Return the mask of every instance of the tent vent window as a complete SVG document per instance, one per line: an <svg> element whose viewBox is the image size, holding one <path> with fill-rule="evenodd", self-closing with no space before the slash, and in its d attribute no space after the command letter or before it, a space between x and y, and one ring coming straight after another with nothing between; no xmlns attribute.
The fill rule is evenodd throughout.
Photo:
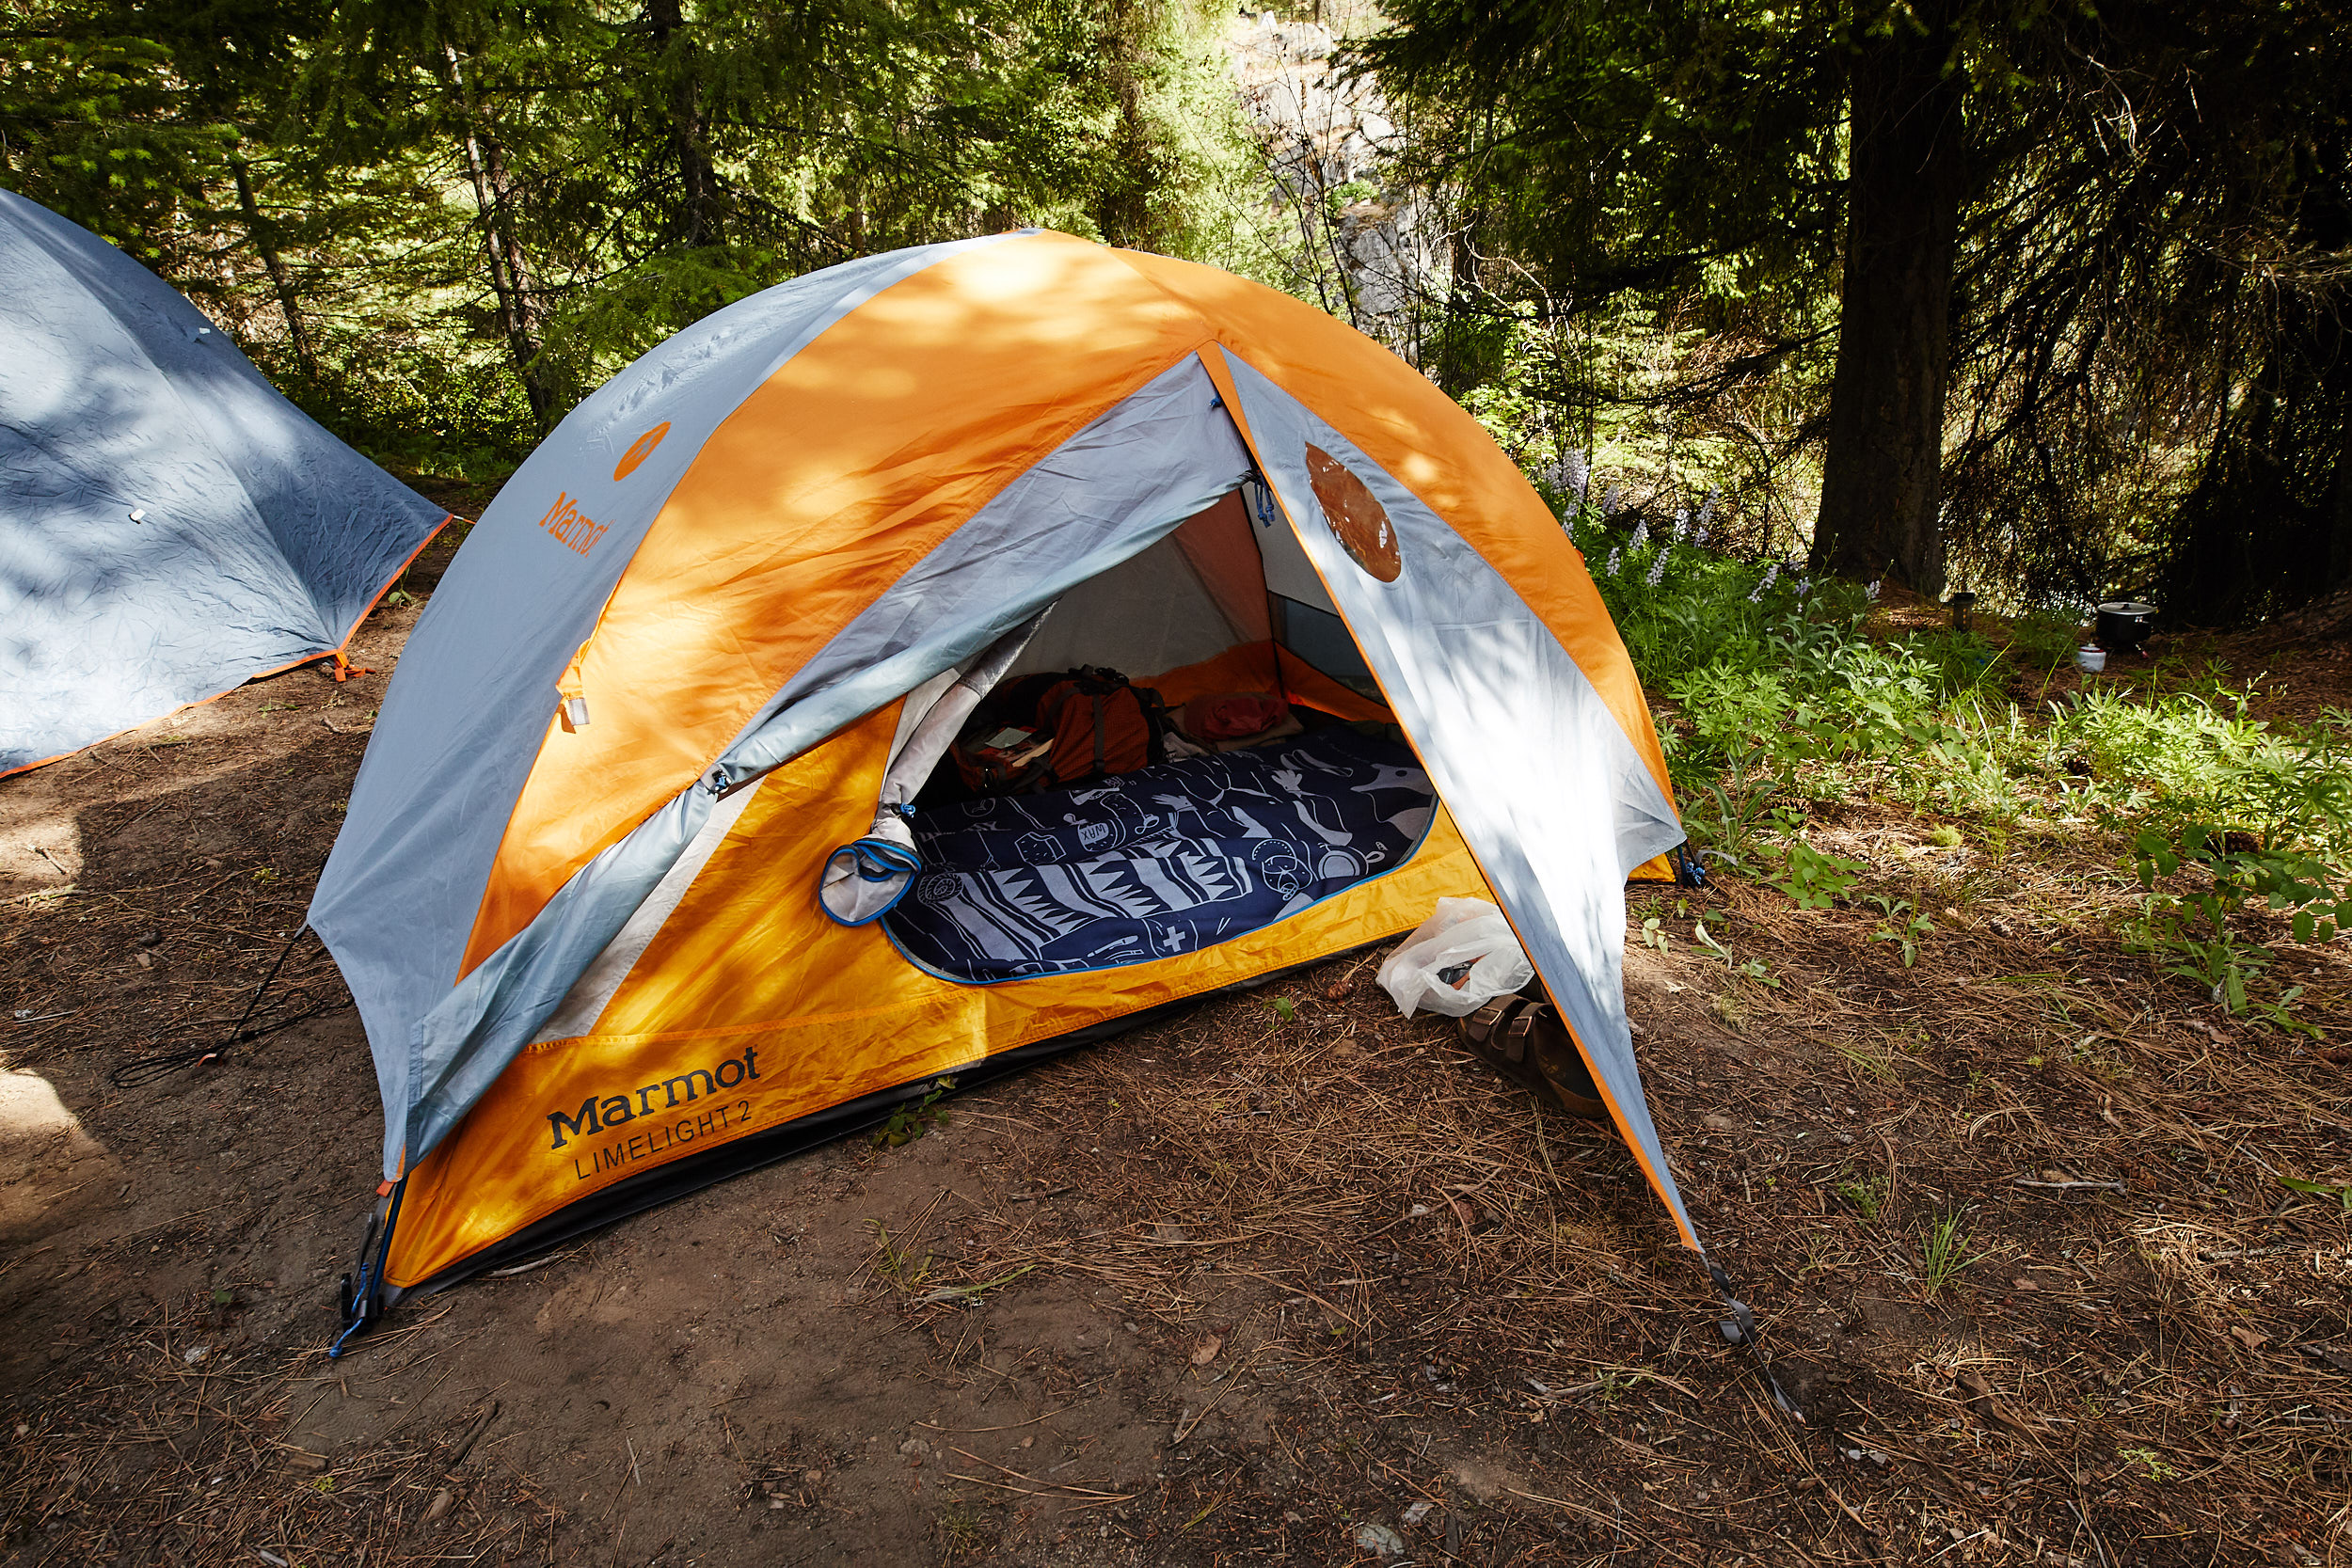
<svg viewBox="0 0 2352 1568"><path fill-rule="evenodd" d="M1377 685L1350 631L1339 615L1278 594L1268 594L1275 641L1316 670L1368 698L1381 700Z"/></svg>

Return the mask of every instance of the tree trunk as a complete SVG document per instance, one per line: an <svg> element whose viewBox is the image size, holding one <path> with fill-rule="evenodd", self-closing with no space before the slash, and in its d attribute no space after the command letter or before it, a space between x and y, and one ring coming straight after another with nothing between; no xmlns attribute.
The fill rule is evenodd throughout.
<svg viewBox="0 0 2352 1568"><path fill-rule="evenodd" d="M2352 584L2352 333L2338 299L2310 283L2289 289L2249 279L2262 301L2260 330L2266 341L2259 366L2233 404L2226 395L2203 472L2174 515L2172 551L2157 585L2157 601L2169 619L2207 626L2240 624L2284 611ZM2352 181L2344 177L2345 140L2330 134L2308 152L2294 238L2304 256L2341 255L2352 242Z"/></svg>
<svg viewBox="0 0 2352 1568"><path fill-rule="evenodd" d="M2333 424L2332 456L2313 466L2328 474L2318 499L2315 535L2319 566L2325 577L2319 594L2352 587L2352 334L2339 301L2331 309L2312 309L2313 359L2326 367L2309 416L2315 446L2325 446L2328 425ZM2352 245L2352 181L2344 175L2347 138L2340 129L2323 139L2312 162L2315 169L2333 171L2332 182L2316 180L2298 227L2313 250L2341 255Z"/></svg>
<svg viewBox="0 0 2352 1568"><path fill-rule="evenodd" d="M1822 495L1812 555L1813 570L1862 580L1887 575L1923 594L1940 594L1946 575L1939 518L1943 425L1949 362L1949 310L1959 210L1966 187L1962 80L1950 62L1952 37L1944 6L1919 7L1931 28L1923 35L1898 13L1891 37L1862 40L1852 71L1848 229L1841 298L1839 346L1832 391Z"/></svg>
<svg viewBox="0 0 2352 1568"><path fill-rule="evenodd" d="M690 64L678 65L666 58L673 40L684 26L681 0L649 0L644 12L650 40L660 69L675 71L669 109L668 137L674 165L680 183L680 203L676 217L666 227L682 245L696 247L723 243L723 189L707 149L707 129L698 73Z"/></svg>
<svg viewBox="0 0 2352 1568"><path fill-rule="evenodd" d="M1478 238L1484 214L1474 208L1449 236L1449 282L1439 326L1441 336L1435 381L1449 396L1459 397L1478 379L1469 341L1473 323L1473 306L1479 284Z"/></svg>
<svg viewBox="0 0 2352 1568"><path fill-rule="evenodd" d="M2352 586L2352 396L2345 396L2335 404L2343 420L2325 511L2328 547L2325 587L2329 592ZM2352 366L2339 365L2340 373L2352 370Z"/></svg>
<svg viewBox="0 0 2352 1568"><path fill-rule="evenodd" d="M1154 147L1143 105L1143 72L1154 14L1149 0L1110 0L1104 17L1098 66L1118 102L1118 116L1107 179L1096 197L1095 221L1106 244L1136 248L1147 248L1154 239L1151 200L1164 174L1160 155Z"/></svg>
<svg viewBox="0 0 2352 1568"><path fill-rule="evenodd" d="M272 236L271 228L260 211L245 159L231 154L230 164L248 237L257 251L272 282L289 334L289 341L304 379L315 388L320 378L316 357L292 281Z"/></svg>
<svg viewBox="0 0 2352 1568"><path fill-rule="evenodd" d="M514 227L515 202L510 176L499 142L479 129L477 108L454 48L443 45L453 84L457 87L464 118L463 144L469 173L483 220L489 277L497 301L501 328L537 425L543 430L551 427L554 400L541 374L528 266Z"/></svg>

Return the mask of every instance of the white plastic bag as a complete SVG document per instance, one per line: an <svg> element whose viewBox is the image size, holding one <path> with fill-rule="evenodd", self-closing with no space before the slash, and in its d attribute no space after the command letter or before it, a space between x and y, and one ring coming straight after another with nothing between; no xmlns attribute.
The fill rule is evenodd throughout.
<svg viewBox="0 0 2352 1568"><path fill-rule="evenodd" d="M1475 898L1439 898L1434 914L1384 960L1375 977L1408 1019L1419 1007L1449 1017L1465 1017L1497 996L1520 990L1534 979L1534 971L1506 919L1494 903ZM1440 974L1465 966L1469 972L1453 980Z"/></svg>

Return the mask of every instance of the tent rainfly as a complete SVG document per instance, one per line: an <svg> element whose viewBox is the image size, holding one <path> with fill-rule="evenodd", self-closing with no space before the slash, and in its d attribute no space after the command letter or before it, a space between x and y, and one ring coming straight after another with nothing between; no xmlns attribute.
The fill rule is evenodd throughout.
<svg viewBox="0 0 2352 1568"><path fill-rule="evenodd" d="M443 578L400 661L311 911L364 1015L387 1112L378 1220L345 1300L347 1334L393 1304L882 1117L949 1073L966 1087L1197 997L1396 935L1450 894L1495 897L1559 1004L1622 1133L1687 1244L1698 1245L1650 1120L1622 1000L1624 887L1683 840L1658 741L1627 655L1579 555L1539 497L1474 420L1390 352L1301 302L1211 268L1026 230L879 256L814 273L726 308L649 353L577 407L508 483ZM1067 791L909 809L982 693L1001 677L1084 663L1127 671L1174 702L1233 690L1280 693L1311 725L1281 749L1178 759Z"/></svg>
<svg viewBox="0 0 2352 1568"><path fill-rule="evenodd" d="M19 195L0 190L0 776L39 766L186 705L206 701L251 678L326 655L340 657L369 609L449 516L327 433L274 389L220 330L183 296L103 240Z"/></svg>

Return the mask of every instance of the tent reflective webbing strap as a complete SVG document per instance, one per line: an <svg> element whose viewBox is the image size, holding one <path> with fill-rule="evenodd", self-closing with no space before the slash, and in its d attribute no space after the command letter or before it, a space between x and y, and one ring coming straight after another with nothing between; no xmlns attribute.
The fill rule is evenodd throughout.
<svg viewBox="0 0 2352 1568"><path fill-rule="evenodd" d="M1276 508L1272 489L1262 473L1254 467L1244 485L1244 496L1256 522L1261 527L1271 529L1280 520Z"/></svg>
<svg viewBox="0 0 2352 1568"><path fill-rule="evenodd" d="M1751 1307L1738 1296L1734 1285L1724 1270L1702 1252L1701 1256L1709 1275L1731 1315L1718 1323L1719 1329L1728 1342L1747 1348L1755 1357L1756 1368L1780 1411L1803 1423L1805 1418L1800 1407L1781 1387L1763 1354L1757 1325Z"/></svg>
<svg viewBox="0 0 2352 1568"><path fill-rule="evenodd" d="M342 1329L326 1353L331 1360L341 1357L348 1341L372 1324L384 1312L385 1266L406 1186L405 1176L394 1182L372 1212L369 1227L360 1249L358 1275L342 1275L339 1301Z"/></svg>

